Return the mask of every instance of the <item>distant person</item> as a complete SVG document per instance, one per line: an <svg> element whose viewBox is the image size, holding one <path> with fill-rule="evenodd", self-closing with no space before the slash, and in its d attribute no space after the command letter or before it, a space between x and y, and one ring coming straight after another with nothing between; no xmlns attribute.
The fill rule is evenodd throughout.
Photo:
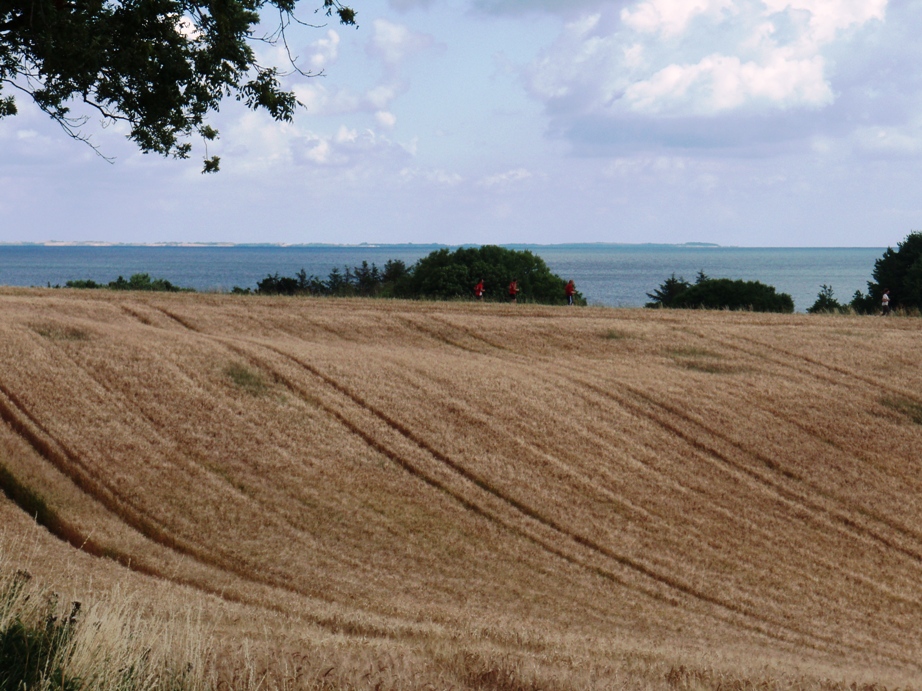
<svg viewBox="0 0 922 691"><path fill-rule="evenodd" d="M882 307L882 316L889 315L890 311L890 300L889 289L887 289L883 292L881 305Z"/></svg>
<svg viewBox="0 0 922 691"><path fill-rule="evenodd" d="M574 305L575 283L571 278L565 288L565 295L567 300L567 304L570 306Z"/></svg>
<svg viewBox="0 0 922 691"><path fill-rule="evenodd" d="M517 296L520 291L519 286L518 288L517 278L513 278L509 285L508 292L510 301L514 304L517 304Z"/></svg>
<svg viewBox="0 0 922 691"><path fill-rule="evenodd" d="M475 285L474 289L474 293L475 297L478 301L482 301L484 292L484 279L480 278L479 282Z"/></svg>

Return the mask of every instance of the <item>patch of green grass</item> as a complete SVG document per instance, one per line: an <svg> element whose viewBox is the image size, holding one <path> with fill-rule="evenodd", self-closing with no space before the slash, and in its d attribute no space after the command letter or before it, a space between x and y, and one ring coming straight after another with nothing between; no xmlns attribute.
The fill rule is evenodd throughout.
<svg viewBox="0 0 922 691"><path fill-rule="evenodd" d="M738 372L738 368L725 364L708 361L694 360L682 360L677 363L683 367L690 370L713 374L728 374Z"/></svg>
<svg viewBox="0 0 922 691"><path fill-rule="evenodd" d="M90 338L90 334L85 330L76 327L50 323L44 324L36 324L31 327L37 334L49 340L56 341L85 341Z"/></svg>
<svg viewBox="0 0 922 691"><path fill-rule="evenodd" d="M913 423L922 425L922 403L917 402L906 398L895 398L887 397L880 400L883 405L908 417Z"/></svg>
<svg viewBox="0 0 922 691"><path fill-rule="evenodd" d="M238 363L234 363L224 368L224 374L239 388L249 394L255 396L261 396L266 394L269 390L269 386L264 377L258 372L252 370Z"/></svg>
<svg viewBox="0 0 922 691"><path fill-rule="evenodd" d="M603 334L603 338L609 340L620 340L634 338L636 337L632 334L618 329L612 328Z"/></svg>

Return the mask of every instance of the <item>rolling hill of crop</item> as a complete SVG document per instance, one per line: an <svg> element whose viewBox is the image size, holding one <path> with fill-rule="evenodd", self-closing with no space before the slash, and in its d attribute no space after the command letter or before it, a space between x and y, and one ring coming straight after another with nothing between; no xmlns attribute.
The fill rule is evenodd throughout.
<svg viewBox="0 0 922 691"><path fill-rule="evenodd" d="M844 688L853 683L892 688L922 685L922 320L897 318L692 312L211 295L174 295L6 288L0 292L0 541L9 568L27 568L71 597L87 600L118 588L152 615L198 606L213 644L213 663L235 687L549 689L584 688Z"/></svg>

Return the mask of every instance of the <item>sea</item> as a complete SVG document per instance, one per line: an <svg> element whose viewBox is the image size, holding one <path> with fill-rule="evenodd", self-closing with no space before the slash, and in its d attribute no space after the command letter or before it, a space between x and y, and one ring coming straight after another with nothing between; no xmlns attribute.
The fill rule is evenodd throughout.
<svg viewBox="0 0 922 691"><path fill-rule="evenodd" d="M814 303L822 285L830 286L839 302L849 302L856 290L867 291L875 260L881 257L885 248L764 248L730 247L698 243L672 245L604 244L504 245L510 249L527 250L541 257L553 272L568 280L572 278L590 305L637 308L649 301L648 295L673 274L692 283L700 271L712 278L757 280L792 296L797 311L803 312ZM403 244L359 245L190 245L0 244L0 285L48 287L63 286L68 280L93 280L101 284L142 272L197 291L231 291L234 287L251 288L268 275L293 276L300 270L325 279L333 268L356 267L364 261L382 268L389 259L402 260L409 266L422 257L446 245Z"/></svg>

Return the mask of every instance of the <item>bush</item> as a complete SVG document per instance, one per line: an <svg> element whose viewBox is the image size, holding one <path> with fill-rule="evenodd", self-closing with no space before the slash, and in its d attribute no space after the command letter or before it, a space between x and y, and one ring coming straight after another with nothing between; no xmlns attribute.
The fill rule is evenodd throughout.
<svg viewBox="0 0 922 691"><path fill-rule="evenodd" d="M388 260L383 271L365 261L353 268L332 269L326 281L314 276L307 276L303 269L293 278L271 274L257 284L256 293L267 295L309 295L387 297L417 299L455 299L472 297L474 285L483 277L485 285L485 299L506 300L508 283L514 278L518 279L521 300L549 304L562 304L566 302L564 280L551 272L542 259L528 251L518 251L490 245L477 248L460 248L452 252L446 248L434 251L409 268L401 260ZM575 303L585 305L585 298L577 292L574 297ZM233 293L246 294L247 290L235 286Z"/></svg>
<svg viewBox="0 0 922 691"><path fill-rule="evenodd" d="M65 287L69 288L86 289L96 289L103 288L104 284L99 284L92 280L70 280L66 282Z"/></svg>
<svg viewBox="0 0 922 691"><path fill-rule="evenodd" d="M669 277L652 293L647 293L647 296L652 299L652 302L646 303L645 307L652 308L660 307L667 308L676 306L675 302L679 296L688 290L692 286L682 277L676 278L674 273Z"/></svg>
<svg viewBox="0 0 922 691"><path fill-rule="evenodd" d="M108 285L109 289L120 290L150 291L167 292L191 291L191 289L182 289L172 284L168 281L164 279L151 279L150 275L146 273L132 274L127 281L120 275L116 281L111 281Z"/></svg>
<svg viewBox="0 0 922 691"><path fill-rule="evenodd" d="M552 272L541 258L529 251L519 251L492 245L487 245L475 248L460 248L452 252L446 248L435 251L417 261L409 275L400 286L400 297L445 299L468 298L473 295L473 289L480 279L484 279L484 298L490 300L506 300L509 282L514 278L518 279L520 300L545 304L562 304L566 302L565 291L566 281ZM573 298L577 304L586 305L585 299L578 291Z"/></svg>
<svg viewBox="0 0 922 691"><path fill-rule="evenodd" d="M840 304L835 298L832 287L823 284L813 305L805 310L809 313L814 314L825 314L844 313L849 310L849 306Z"/></svg>
<svg viewBox="0 0 922 691"><path fill-rule="evenodd" d="M107 288L115 290L130 290L172 292L195 292L191 289L178 287L164 279L151 279L150 275L145 273L132 274L128 280L121 275L115 280L103 285L92 280L70 280L65 283L65 287L80 289L98 289Z"/></svg>
<svg viewBox="0 0 922 691"><path fill-rule="evenodd" d="M676 279L674 274L662 284L655 292L647 295L654 299L646 307L666 307L691 309L722 309L764 312L793 312L794 306L792 297L785 293L777 293L775 288L756 281L733 280L725 278L713 279L700 272L694 285L690 285L681 278Z"/></svg>
<svg viewBox="0 0 922 691"><path fill-rule="evenodd" d="M922 232L913 231L897 247L896 251L888 247L881 258L877 259L872 273L873 281L869 281L867 295L857 290L850 305L859 313L875 313L880 309L882 295L885 290L890 289L890 307L905 310L922 310Z"/></svg>

